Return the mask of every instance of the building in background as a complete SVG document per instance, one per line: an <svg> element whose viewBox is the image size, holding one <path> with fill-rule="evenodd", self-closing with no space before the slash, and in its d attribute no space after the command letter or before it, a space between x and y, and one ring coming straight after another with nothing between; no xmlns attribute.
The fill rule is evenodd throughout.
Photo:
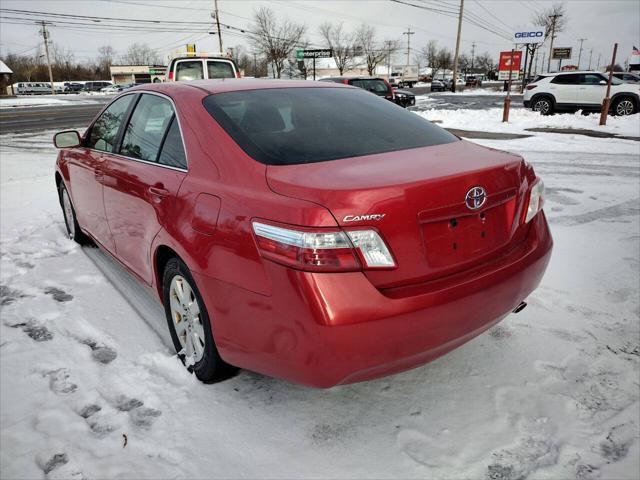
<svg viewBox="0 0 640 480"><path fill-rule="evenodd" d="M114 84L147 83L157 83L165 81L166 71L167 67L163 65L111 65L110 68L111 79Z"/></svg>

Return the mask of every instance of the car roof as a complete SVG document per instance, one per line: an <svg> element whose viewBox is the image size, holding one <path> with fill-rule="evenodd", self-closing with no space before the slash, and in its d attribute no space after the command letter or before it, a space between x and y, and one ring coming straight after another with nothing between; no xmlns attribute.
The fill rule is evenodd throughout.
<svg viewBox="0 0 640 480"><path fill-rule="evenodd" d="M155 91L168 94L168 95L177 94L181 91L186 91L196 88L208 94L255 90L286 88L356 88L347 85L329 82L294 80L250 79L238 79L226 78L224 79L215 79L199 80L184 82L170 82L146 84L134 87L128 90L129 92L142 90L151 91Z"/></svg>

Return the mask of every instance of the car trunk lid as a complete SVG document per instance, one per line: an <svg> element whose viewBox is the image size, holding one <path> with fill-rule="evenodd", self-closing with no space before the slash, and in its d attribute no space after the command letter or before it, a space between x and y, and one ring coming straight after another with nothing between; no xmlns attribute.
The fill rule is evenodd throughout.
<svg viewBox="0 0 640 480"><path fill-rule="evenodd" d="M341 228L376 228L389 247L398 267L392 270L366 270L366 275L379 289L427 281L471 268L508 247L519 222L525 188L525 165L520 157L462 141L440 145L310 164L267 167L267 181L272 190L283 195L315 202L330 210ZM478 209L470 209L466 201L467 192L479 186L486 192L486 200Z"/></svg>

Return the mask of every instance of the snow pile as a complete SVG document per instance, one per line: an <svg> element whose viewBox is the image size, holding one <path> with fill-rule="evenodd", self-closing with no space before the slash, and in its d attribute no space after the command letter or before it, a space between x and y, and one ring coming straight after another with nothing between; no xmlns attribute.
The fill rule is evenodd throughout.
<svg viewBox="0 0 640 480"><path fill-rule="evenodd" d="M87 104L104 103L104 97L115 94L109 94L98 92L97 98L90 98L95 95L83 94L53 95L25 96L8 98L0 98L0 109L20 107L47 106L52 105Z"/></svg>
<svg viewBox="0 0 640 480"><path fill-rule="evenodd" d="M530 306L461 348L424 367L380 380L316 391L245 371L223 383L204 386L187 373L165 343L162 313L143 302L144 289L122 279L127 274L95 248L80 248L66 238L53 180L55 151L50 145L52 132L0 136L0 217L2 228L0 239L0 397L1 478L397 478L581 478L635 479L639 470L640 374L639 314L640 210L638 142L545 134L515 141L481 141L486 145L518 152L531 162L547 184L546 210L555 240L554 256L540 288L528 300Z"/></svg>
<svg viewBox="0 0 640 480"><path fill-rule="evenodd" d="M607 125L600 127L599 123L600 113L595 113L584 115L580 112L545 116L527 109L511 109L508 123L502 123L502 108L479 110L462 109L454 110L444 110L436 108L415 113L432 121L440 121L439 125L448 128L479 131L517 133L528 133L524 130L531 128L566 128L595 130L619 135L632 136L640 136L640 114L628 116L608 116Z"/></svg>

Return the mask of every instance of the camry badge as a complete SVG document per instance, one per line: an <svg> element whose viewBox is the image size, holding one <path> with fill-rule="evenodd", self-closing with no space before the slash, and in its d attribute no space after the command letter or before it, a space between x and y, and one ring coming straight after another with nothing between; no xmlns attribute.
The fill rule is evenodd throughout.
<svg viewBox="0 0 640 480"><path fill-rule="evenodd" d="M365 215L348 215L343 218L343 222L347 222L368 221L378 221L384 218L386 214L367 214Z"/></svg>
<svg viewBox="0 0 640 480"><path fill-rule="evenodd" d="M481 186L477 186L470 189L467 193L465 199L465 203L467 207L471 210L476 210L480 208L485 204L487 197L486 191Z"/></svg>

